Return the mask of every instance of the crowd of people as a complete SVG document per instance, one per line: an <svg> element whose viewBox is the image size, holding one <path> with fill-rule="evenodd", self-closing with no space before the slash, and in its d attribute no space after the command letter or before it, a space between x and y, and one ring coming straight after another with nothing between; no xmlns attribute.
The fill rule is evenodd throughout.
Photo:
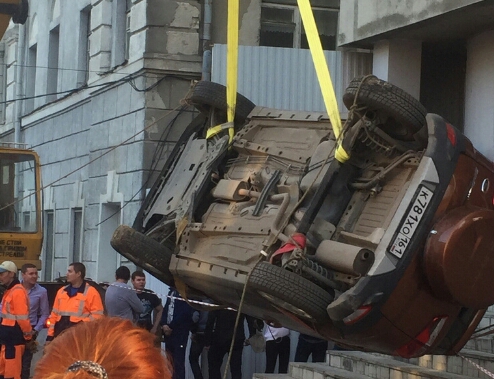
<svg viewBox="0 0 494 379"><path fill-rule="evenodd" d="M83 378L144 378L185 379L186 350L190 337L189 363L195 379L203 379L200 356L206 349L209 379L220 379L224 357L231 351L230 366L231 379L241 379L243 348L251 343L254 349L254 337L262 337L262 348L257 347L256 351L266 351L266 373L273 373L278 362L278 373L287 373L290 354L290 330L283 327L278 327L228 309L210 308L206 302L200 311L191 307L174 288L170 288L165 305L155 293L146 289L146 277L143 271L136 271L131 274L128 267L122 266L115 271L115 282L108 285L103 301L98 290L86 281L86 268L81 262L70 263L67 271L66 284L58 290L51 309L48 299L47 290L38 284L38 270L34 264L25 264L21 268L22 281L17 278L18 269L12 261L4 261L0 266L0 282L6 289L0 307L0 377L19 379L29 379L33 353L38 350L37 337L46 324L48 328L43 357L38 362L34 375L34 379ZM327 346L327 341L300 334L295 355L295 362L306 362L311 354L313 362L324 362ZM166 354L162 354L161 342L165 343ZM244 331L244 321L248 327L248 337Z"/></svg>

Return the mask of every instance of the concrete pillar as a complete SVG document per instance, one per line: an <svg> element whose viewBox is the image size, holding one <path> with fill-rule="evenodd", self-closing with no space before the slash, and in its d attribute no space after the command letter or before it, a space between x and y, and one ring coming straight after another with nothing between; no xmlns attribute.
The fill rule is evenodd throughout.
<svg viewBox="0 0 494 379"><path fill-rule="evenodd" d="M403 40L383 40L378 42L374 45L373 56L373 74L379 78L387 81L401 88L416 98L420 98L421 61L422 45L421 41Z"/></svg>
<svg viewBox="0 0 494 379"><path fill-rule="evenodd" d="M112 2L109 0L92 0L91 19L90 51L89 70L89 82L99 79L98 73L109 70L111 66L112 20Z"/></svg>
<svg viewBox="0 0 494 379"><path fill-rule="evenodd" d="M494 57L494 51L491 49L494 44L494 31L488 31L474 37L467 42L467 56L465 94L465 123L464 132L478 150L492 160L494 160L494 67L492 64Z"/></svg>

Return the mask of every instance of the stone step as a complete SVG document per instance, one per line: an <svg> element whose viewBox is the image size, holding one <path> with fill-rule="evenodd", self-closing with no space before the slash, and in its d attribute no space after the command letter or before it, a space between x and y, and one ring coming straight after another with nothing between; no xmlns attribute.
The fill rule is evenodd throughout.
<svg viewBox="0 0 494 379"><path fill-rule="evenodd" d="M459 353L466 358L472 361L484 369L491 373L494 373L494 353L489 353L473 350L464 349ZM489 375L483 373L476 368L474 368L478 374L478 378L489 378ZM465 367L467 365L471 367L474 367L472 364L464 360L463 366Z"/></svg>
<svg viewBox="0 0 494 379"><path fill-rule="evenodd" d="M464 349L482 351L480 352L490 353L494 354L494 333L472 339L471 339L465 344ZM486 333L490 332L490 331L494 332L494 310L494 306L490 306L484 315L482 320L476 328L479 334ZM489 326L493 328L491 331L489 328Z"/></svg>
<svg viewBox="0 0 494 379"><path fill-rule="evenodd" d="M332 367L341 368L356 374L365 375L371 378L380 379L465 379L475 377L482 377L477 375L471 375L471 373L479 373L475 367L471 366L467 368L467 373L463 374L437 370L432 368L420 366L405 362L400 361L389 356L358 352L356 351L330 351L329 362ZM469 364L465 362L465 367Z"/></svg>
<svg viewBox="0 0 494 379"><path fill-rule="evenodd" d="M339 368L330 366L326 363L290 363L290 367L289 372L291 373L291 377L295 379L327 379L331 378L336 379L370 379L371 377Z"/></svg>
<svg viewBox="0 0 494 379"><path fill-rule="evenodd" d="M470 339L465 345L464 348L471 350L476 350L489 353L494 353L494 333ZM486 312L486 316L482 320L477 328L479 334L491 332L494 332L494 317L494 313L490 312L488 316ZM487 329L491 326L493 329Z"/></svg>
<svg viewBox="0 0 494 379"><path fill-rule="evenodd" d="M472 364L460 356L448 356L440 355L430 356L430 355L414 359L419 366L426 367L455 374L466 375L472 378L488 378L489 376L484 373ZM490 372L494 372L494 354L477 351L475 350L463 349L460 353L463 357L467 358L486 370Z"/></svg>
<svg viewBox="0 0 494 379"><path fill-rule="evenodd" d="M288 374L274 374L258 373L254 373L252 377L254 379L293 379L293 377Z"/></svg>
<svg viewBox="0 0 494 379"><path fill-rule="evenodd" d="M491 335L483 337L480 337L476 339L472 339L467 342L464 347L464 349L471 350L488 353L494 353L494 340Z"/></svg>

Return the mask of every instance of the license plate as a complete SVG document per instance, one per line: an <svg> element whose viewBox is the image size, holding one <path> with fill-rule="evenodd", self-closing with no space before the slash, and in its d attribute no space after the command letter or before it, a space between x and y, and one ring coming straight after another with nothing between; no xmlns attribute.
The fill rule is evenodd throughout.
<svg viewBox="0 0 494 379"><path fill-rule="evenodd" d="M433 192L424 186L419 187L418 195L414 201L404 221L400 227L399 232L391 246L389 252L396 256L398 259L402 257L410 242L432 198Z"/></svg>

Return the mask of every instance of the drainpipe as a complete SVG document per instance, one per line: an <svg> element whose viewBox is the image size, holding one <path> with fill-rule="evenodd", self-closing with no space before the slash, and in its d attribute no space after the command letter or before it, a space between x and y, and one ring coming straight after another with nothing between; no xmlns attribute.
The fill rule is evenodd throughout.
<svg viewBox="0 0 494 379"><path fill-rule="evenodd" d="M16 57L16 65L14 73L15 92L13 116L14 118L14 143L21 143L21 126L22 104L20 99L23 97L23 77L24 57L25 35L26 28L25 24L23 25L18 25L19 28Z"/></svg>
<svg viewBox="0 0 494 379"><path fill-rule="evenodd" d="M204 14L203 37L203 53L202 76L202 80L211 81L211 64L212 60L211 43L211 32L212 12L213 0L204 0Z"/></svg>

